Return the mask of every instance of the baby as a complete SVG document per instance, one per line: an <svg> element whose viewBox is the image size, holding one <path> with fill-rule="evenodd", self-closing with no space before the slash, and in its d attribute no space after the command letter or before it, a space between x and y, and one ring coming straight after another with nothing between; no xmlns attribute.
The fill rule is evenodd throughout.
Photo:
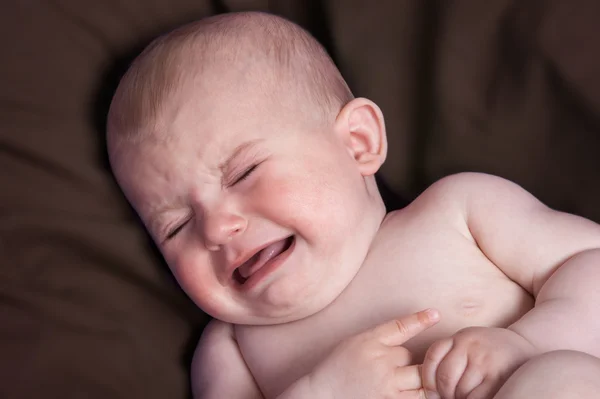
<svg viewBox="0 0 600 399"><path fill-rule="evenodd" d="M434 184L406 208L387 214L373 177L387 156L384 119L376 103L353 96L324 49L305 31L282 18L260 13L223 14L188 25L154 41L138 58L122 80L111 105L108 123L108 146L113 173L181 285L198 306L215 318L204 331L192 364L192 385L196 398L226 398L597 398L600 391L600 226L588 220L549 209L517 185L490 175L467 173L449 176Z"/></svg>

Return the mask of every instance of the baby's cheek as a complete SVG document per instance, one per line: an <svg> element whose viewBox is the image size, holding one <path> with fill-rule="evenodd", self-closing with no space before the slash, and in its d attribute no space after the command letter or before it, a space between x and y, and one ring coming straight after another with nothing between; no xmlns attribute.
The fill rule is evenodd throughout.
<svg viewBox="0 0 600 399"><path fill-rule="evenodd" d="M343 226L348 211L352 212L352 199L349 195L347 176L341 175L335 170L336 166L319 163L314 158L313 162L297 162L284 165L278 163L276 168L270 168L257 180L253 190L253 201L255 209L265 216L281 225L305 234L313 235L315 230L320 230L322 235L325 230L334 234L338 227Z"/></svg>
<svg viewBox="0 0 600 399"><path fill-rule="evenodd" d="M330 189L326 185L320 184L318 176L310 177L310 175L302 175L298 174L274 179L263 187L263 199L269 199L270 203L264 205L278 208L292 214L306 210L317 211L332 202L328 198Z"/></svg>
<svg viewBox="0 0 600 399"><path fill-rule="evenodd" d="M269 171L254 183L251 194L254 205L260 209L271 209L275 207L289 207L290 201L294 201L294 198L298 196L301 192L298 187L297 176L284 173L284 171Z"/></svg>
<svg viewBox="0 0 600 399"><path fill-rule="evenodd" d="M211 287L217 283L217 277L206 255L178 247L178 251L173 251L164 255L169 267L178 283L187 294L196 302L209 302L214 293Z"/></svg>

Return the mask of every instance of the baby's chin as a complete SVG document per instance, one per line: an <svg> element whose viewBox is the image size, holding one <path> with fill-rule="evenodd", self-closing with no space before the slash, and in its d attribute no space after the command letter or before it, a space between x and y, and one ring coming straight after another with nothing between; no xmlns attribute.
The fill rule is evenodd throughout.
<svg viewBox="0 0 600 399"><path fill-rule="evenodd" d="M303 309L288 314L276 315L251 315L240 317L236 317L229 320L223 320L236 325L246 325L261 326L276 325L296 322L313 316L321 311L322 309L311 310Z"/></svg>
<svg viewBox="0 0 600 399"><path fill-rule="evenodd" d="M243 314L233 315L227 321L224 317L220 320L239 325L254 325L258 326L275 325L295 322L312 317L324 311L336 301L343 289L338 292L331 291L327 293L321 293L321 295L306 295L301 299L292 304L288 304L284 307L272 307L253 312L249 311ZM307 298L311 298L310 302Z"/></svg>

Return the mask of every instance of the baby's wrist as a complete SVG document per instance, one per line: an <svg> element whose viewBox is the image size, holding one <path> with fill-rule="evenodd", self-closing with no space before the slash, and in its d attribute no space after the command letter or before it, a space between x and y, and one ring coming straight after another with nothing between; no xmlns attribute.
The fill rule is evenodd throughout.
<svg viewBox="0 0 600 399"><path fill-rule="evenodd" d="M528 336L522 332L518 325L514 324L506 328L506 329L512 332L518 336L522 341L527 350L526 352L529 358L534 357L542 353L542 352Z"/></svg>

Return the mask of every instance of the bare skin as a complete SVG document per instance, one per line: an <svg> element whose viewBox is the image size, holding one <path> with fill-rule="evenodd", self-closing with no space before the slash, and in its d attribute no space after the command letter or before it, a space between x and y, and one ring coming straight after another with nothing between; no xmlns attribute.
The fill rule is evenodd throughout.
<svg viewBox="0 0 600 399"><path fill-rule="evenodd" d="M371 100L351 99L332 115L318 111L291 82L267 80L272 61L257 63L255 51L249 51L252 63L240 56L238 65L214 62L180 91L174 91L158 120L139 128L138 141L109 135L111 162L119 184L150 232L182 288L202 309L218 319L205 330L194 359L191 381L198 398L317 398L476 399L597 397L600 382L590 376L600 369L600 321L596 314L600 303L600 225L588 220L549 209L520 187L498 177L471 173L450 176L434 184L406 208L387 215L373 177L387 156L386 135L382 112ZM414 312L427 308L436 308L439 321ZM247 33L254 16L249 14L243 26ZM261 16L260 25L269 24L269 17ZM287 65L302 65L303 57ZM128 116L126 108L116 115Z"/></svg>
<svg viewBox="0 0 600 399"><path fill-rule="evenodd" d="M524 289L510 280L482 254L468 234L467 226L458 224L460 219L435 202L440 200L426 195L417 200L411 207L392 213L387 216L372 245L371 250L359 272L345 291L328 307L316 315L296 322L273 326L235 326L235 333L240 349L262 392L268 397L276 397L297 379L306 374L341 340L377 324L430 307L438 309L442 317L438 325L410 340L404 346L413 353L415 362L422 363L427 348L436 340L452 335L462 328L472 326L507 327L533 307L533 297Z"/></svg>
<svg viewBox="0 0 600 399"><path fill-rule="evenodd" d="M460 196L453 186L478 188L489 177L478 175L452 176L431 188L406 208L387 215L359 272L344 292L329 306L313 316L292 323L264 326L222 325L221 336L229 335L232 343L237 347L261 394L268 399L277 397L296 381L308 374L342 341L371 327L427 307L437 308L442 317L438 324L403 344L413 355L412 364L421 364L430 345L468 327L508 327L534 308L534 292L510 279L482 253L470 232L463 213L462 204L456 201ZM548 398L566 398L577 392L579 398L594 397L600 389L600 383L589 376L594 368L600 371L600 359L587 355L579 357L566 355L560 362L547 363L534 361L517 374L495 398L543 397ZM556 396L536 396L553 374L562 375L569 366L573 375L581 376L588 385L578 385L577 391L565 386L554 392ZM491 178L486 184L494 185L501 192L507 189L525 192L503 180ZM591 227L596 235L600 234L598 227L580 219L573 218L571 227L577 231L579 222ZM197 358L201 368L212 367L209 357ZM456 394L445 398L489 398L493 396L463 396ZM506 382L506 378L494 389L494 393ZM559 247L563 242L558 241L553 243ZM539 203L541 211L547 210Z"/></svg>

